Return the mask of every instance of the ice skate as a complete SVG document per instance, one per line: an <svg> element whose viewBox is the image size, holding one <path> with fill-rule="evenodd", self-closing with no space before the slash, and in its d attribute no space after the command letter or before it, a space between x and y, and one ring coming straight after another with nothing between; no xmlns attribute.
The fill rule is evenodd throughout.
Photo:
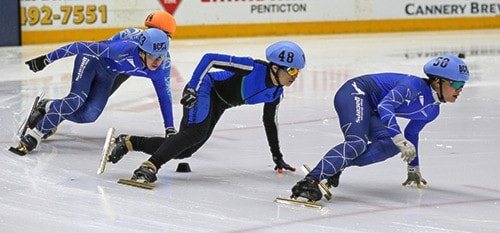
<svg viewBox="0 0 500 233"><path fill-rule="evenodd" d="M28 128L33 129L38 123L45 115L47 111L46 109L47 105L51 100L49 99L40 99L42 100L38 101L34 109L33 108L28 118L27 123Z"/></svg>
<svg viewBox="0 0 500 233"><path fill-rule="evenodd" d="M103 174L105 167L108 162L112 162L114 164L118 162L127 152L134 150L130 141L130 135L120 135L114 139L114 128L109 128L106 139L103 147L101 159L97 174ZM114 148L111 150L112 146Z"/></svg>
<svg viewBox="0 0 500 233"><path fill-rule="evenodd" d="M125 179L121 179L117 182L119 183L133 186L147 189L151 189L154 188L153 181L154 183L157 179L156 174L157 173L157 169L155 165L149 161L147 161L142 163L140 167L134 171L134 174L130 180Z"/></svg>
<svg viewBox="0 0 500 233"><path fill-rule="evenodd" d="M318 208L322 208L322 206L321 205L316 203L317 202L303 200L299 200L295 198L285 198L277 197L275 200L275 202L289 205L296 205L300 206Z"/></svg>
<svg viewBox="0 0 500 233"><path fill-rule="evenodd" d="M306 176L306 177L298 182L297 183L292 189L292 193L291 198L295 199L299 197L307 199L309 201L315 202L320 200L322 196L322 194L319 188L319 182L315 180L310 176Z"/></svg>
<svg viewBox="0 0 500 233"><path fill-rule="evenodd" d="M152 162L148 161L144 161L139 168L134 171L134 176L131 178L136 180L141 179L148 183L152 183L156 181L157 179L156 175L157 171L157 169L155 165Z"/></svg>
<svg viewBox="0 0 500 233"><path fill-rule="evenodd" d="M323 193L326 200L331 200L333 196L332 194L329 190L328 184L324 184L323 182L319 182L319 187ZM303 164L302 167L303 172L307 175L308 174L312 171L311 170L307 164Z"/></svg>
<svg viewBox="0 0 500 233"><path fill-rule="evenodd" d="M130 135L120 135L114 139L113 140L113 144L115 145L110 154L108 160L108 162L112 162L114 164L116 163L123 158L123 156L129 152L129 151L133 151L133 147L130 141Z"/></svg>
<svg viewBox="0 0 500 233"><path fill-rule="evenodd" d="M326 186L327 184L328 188L334 187L338 187L339 183L339 179L342 172L343 171L341 171L337 172L334 176L328 178L327 181Z"/></svg>
<svg viewBox="0 0 500 233"><path fill-rule="evenodd" d="M105 168L106 165L109 160L110 150L111 146L115 143L114 134L115 129L114 128L110 128L107 133L107 134L103 148L101 155L101 158L99 166L97 172L97 174L101 174L104 172Z"/></svg>
<svg viewBox="0 0 500 233"><path fill-rule="evenodd" d="M41 141L41 133L36 130L27 129L25 135L21 138L19 143L17 147L10 147L9 150L10 151L21 156L23 156L35 149L40 141Z"/></svg>
<svg viewBox="0 0 500 233"><path fill-rule="evenodd" d="M36 126L45 115L47 111L48 105L48 103L52 100L50 99L42 99L43 95L43 93L36 97L33 105L28 116L27 117L24 121L17 133L19 137L20 138L24 137L27 130L28 129L34 129ZM46 139L52 135L57 131L57 127L54 127L46 134L41 137L41 139Z"/></svg>
<svg viewBox="0 0 500 233"><path fill-rule="evenodd" d="M41 94L35 98L34 102L30 110L28 115L23 121L17 132L17 136L20 138L21 138L25 135L26 131L29 127L30 124L28 124L29 120L35 111L43 95L43 93ZM32 122L31 125L33 124ZM32 126L31 129L33 128Z"/></svg>

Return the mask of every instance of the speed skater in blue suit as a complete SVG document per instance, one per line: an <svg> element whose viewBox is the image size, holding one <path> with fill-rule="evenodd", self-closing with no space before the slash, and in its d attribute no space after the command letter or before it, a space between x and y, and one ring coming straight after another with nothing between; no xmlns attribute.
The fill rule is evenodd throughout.
<svg viewBox="0 0 500 233"><path fill-rule="evenodd" d="M40 56L26 62L30 69L35 72L40 71L54 61L75 55L71 87L67 96L61 99L43 99L38 106L38 115L31 117L27 120L33 122L36 127L28 129L26 133L21 139L17 149L21 152L27 153L35 149L46 136L52 134L54 129L64 120L80 123L87 123L94 122L102 113L110 95L114 81L118 74L125 74L148 78L153 82L160 106L165 128L173 126L172 102L169 85L170 63L167 58L169 46L169 39L166 33L159 29L153 28L142 31L137 40L130 40L87 42L80 41L68 44L45 55Z"/></svg>
<svg viewBox="0 0 500 233"><path fill-rule="evenodd" d="M322 195L318 186L319 182L326 179L329 187L338 187L341 173L346 168L352 166L364 166L380 162L399 154L407 166L408 178L402 185L416 184L419 188L428 183L422 177L419 167L418 149L419 135L423 128L438 117L442 103L454 103L459 96L465 83L469 78L469 73L466 64L458 57L451 55L441 55L433 58L424 65L423 70L428 78L422 78L408 74L394 73L384 73L368 74L348 80L335 94L333 104L338 116L341 130L345 140L329 150L305 178L299 181L292 189L292 197L300 197L313 201L320 200ZM395 118L405 118L409 120L403 132Z"/></svg>

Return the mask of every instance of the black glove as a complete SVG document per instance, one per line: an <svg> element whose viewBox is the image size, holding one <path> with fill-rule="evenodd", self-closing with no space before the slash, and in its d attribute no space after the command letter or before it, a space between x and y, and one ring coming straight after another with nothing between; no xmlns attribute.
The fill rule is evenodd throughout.
<svg viewBox="0 0 500 233"><path fill-rule="evenodd" d="M196 104L197 100L197 94L195 90L191 88L188 88L184 90L183 95L180 101L181 104L188 108L191 108Z"/></svg>
<svg viewBox="0 0 500 233"><path fill-rule="evenodd" d="M165 129L165 138L167 138L177 133L176 129L173 127L168 127L166 128Z"/></svg>
<svg viewBox="0 0 500 233"><path fill-rule="evenodd" d="M51 63L47 55L43 55L36 58L27 61L24 63L30 67L28 68L34 72L37 72L43 69L49 64Z"/></svg>
<svg viewBox="0 0 500 233"><path fill-rule="evenodd" d="M295 172L296 170L296 168L292 167L283 160L283 156L280 152L279 154L273 154L273 160L276 165L274 168L274 170L277 170L280 175L283 171L283 169Z"/></svg>

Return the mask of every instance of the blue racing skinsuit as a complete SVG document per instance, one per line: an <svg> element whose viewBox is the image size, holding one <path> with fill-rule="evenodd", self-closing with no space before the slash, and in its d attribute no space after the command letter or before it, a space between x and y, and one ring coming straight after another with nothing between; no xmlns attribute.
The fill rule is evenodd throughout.
<svg viewBox="0 0 500 233"><path fill-rule="evenodd" d="M362 76L349 80L339 89L334 98L334 106L339 118L340 125L345 141L329 150L309 175L318 180L327 179L348 166L363 166L383 161L398 154L400 151L390 138L402 132L395 117L410 119L404 130L404 137L417 147L417 156L409 165L414 166L419 165L418 154L419 133L425 125L434 120L439 114L439 102L436 94L425 79L410 75L394 73L380 73Z"/></svg>
<svg viewBox="0 0 500 233"><path fill-rule="evenodd" d="M273 156L282 156L280 152L276 119L276 114L283 91L283 87L273 85L269 71L270 63L246 57L237 57L226 54L205 54L193 73L192 79L187 83L186 88L192 88L197 90L197 101L195 106L189 109L184 107L179 133L167 138L151 137L142 137L132 136L130 140L135 150L144 152L152 155L149 160L159 169L161 165L172 159L179 159L189 157L203 145L209 138L216 124L226 109L245 104L255 104L264 103L263 120L268 142ZM212 68L222 69L222 71L207 72Z"/></svg>
<svg viewBox="0 0 500 233"><path fill-rule="evenodd" d="M139 55L139 49L138 44L131 40L125 40L121 41L83 42L77 42L69 44L47 54L47 56L51 62L67 57L76 55L73 68L71 88L69 94L65 97L61 99L56 99L50 104L50 108L41 121L37 124L36 128L45 135L50 132L52 128L57 127L63 120L67 120L78 123L85 123L94 122L101 114L108 100L112 86L116 76L120 73L149 78L153 83L160 105L165 127L173 127L173 123L172 100L170 90L170 61L167 59L154 71L147 69Z"/></svg>

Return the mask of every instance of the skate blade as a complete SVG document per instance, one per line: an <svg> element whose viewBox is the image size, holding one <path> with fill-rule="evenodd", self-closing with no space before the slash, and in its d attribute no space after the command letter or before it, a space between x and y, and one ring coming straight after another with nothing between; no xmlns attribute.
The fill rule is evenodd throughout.
<svg viewBox="0 0 500 233"><path fill-rule="evenodd" d="M329 190L326 184L322 182L320 182L319 185L319 187L323 193L325 198L328 200L331 200L333 196L331 192ZM302 167L302 169L306 175L310 173L311 171L311 170L307 164L303 164Z"/></svg>
<svg viewBox="0 0 500 233"><path fill-rule="evenodd" d="M295 199L287 198L283 198L277 197L275 200L275 202L285 204L302 206L316 208L322 208L322 206L321 205L316 203L317 202L309 201L304 201Z"/></svg>
<svg viewBox="0 0 500 233"><path fill-rule="evenodd" d="M113 128L109 128L105 141L101 155L101 159L100 162L97 172L97 174L101 174L104 172L106 164L107 164L110 153L110 149L113 142L114 144L114 135L115 129Z"/></svg>
<svg viewBox="0 0 500 233"><path fill-rule="evenodd" d="M32 106L27 117L25 118L23 122L19 128L17 132L17 136L21 139L25 134L28 128L28 120L34 111L40 100L43 96L43 92L38 96L36 97Z"/></svg>
<svg viewBox="0 0 500 233"><path fill-rule="evenodd" d="M155 186L153 184L144 182L139 182L135 180L129 179L119 179L118 183L132 186L146 189L150 190L154 188Z"/></svg>
<svg viewBox="0 0 500 233"><path fill-rule="evenodd" d="M14 147L10 147L9 150L9 151L14 153L20 156L23 156L27 154L25 151L19 149Z"/></svg>

